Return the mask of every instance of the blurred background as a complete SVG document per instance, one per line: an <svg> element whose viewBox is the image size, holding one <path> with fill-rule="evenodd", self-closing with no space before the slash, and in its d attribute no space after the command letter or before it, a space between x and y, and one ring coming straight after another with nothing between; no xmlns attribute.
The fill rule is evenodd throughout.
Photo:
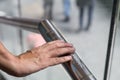
<svg viewBox="0 0 120 80"><path fill-rule="evenodd" d="M103 80L104 73L105 61L107 49L109 34L110 25L111 21L112 9L113 1L111 0L60 0L0 0L0 16L4 11L6 15L20 17L26 18L39 19L50 19L56 26L64 36L66 40L74 45L79 56L90 70L97 79L98 80ZM23 52L34 47L40 46L44 41L41 35L39 34L34 33L18 29L9 25L1 24L0 22L0 41L4 43L4 44L13 54L18 55ZM5 78L0 80L71 80L71 79L67 73L61 65L56 65L58 66L50 67L48 68L28 76L20 78L18 78L8 75L5 73L1 71L1 75ZM117 28L117 33L115 47L114 51L112 68L111 73L110 80L118 80L120 72L119 68L120 64L119 59L120 55L118 53L120 49L119 40L120 29Z"/></svg>

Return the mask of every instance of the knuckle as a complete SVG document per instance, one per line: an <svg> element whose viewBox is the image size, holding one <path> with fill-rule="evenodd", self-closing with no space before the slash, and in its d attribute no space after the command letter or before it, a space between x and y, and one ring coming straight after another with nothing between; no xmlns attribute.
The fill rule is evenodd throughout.
<svg viewBox="0 0 120 80"><path fill-rule="evenodd" d="M55 58L53 62L55 65L60 63L60 60L57 58Z"/></svg>
<svg viewBox="0 0 120 80"><path fill-rule="evenodd" d="M64 62L68 61L72 59L72 56L65 56L67 57L63 57L64 61Z"/></svg>
<svg viewBox="0 0 120 80"><path fill-rule="evenodd" d="M67 56L65 57L55 58L52 62L53 65L55 65L63 63L71 60L73 58L69 56L70 57Z"/></svg>
<svg viewBox="0 0 120 80"><path fill-rule="evenodd" d="M61 62L60 61L59 58L56 58L55 61L57 63Z"/></svg>
<svg viewBox="0 0 120 80"><path fill-rule="evenodd" d="M60 47L60 44L59 43L55 43L54 45L56 48Z"/></svg>
<svg viewBox="0 0 120 80"><path fill-rule="evenodd" d="M63 57L59 59L60 64L61 63L66 62L67 59L65 58L67 57Z"/></svg>
<svg viewBox="0 0 120 80"><path fill-rule="evenodd" d="M48 46L51 45L52 42L49 42L45 44Z"/></svg>
<svg viewBox="0 0 120 80"><path fill-rule="evenodd" d="M66 57L63 57L59 60L62 62L66 61Z"/></svg>
<svg viewBox="0 0 120 80"><path fill-rule="evenodd" d="M62 52L61 51L60 49L55 49L55 53L57 54Z"/></svg>
<svg viewBox="0 0 120 80"><path fill-rule="evenodd" d="M68 51L73 52L76 50L73 48L68 48Z"/></svg>

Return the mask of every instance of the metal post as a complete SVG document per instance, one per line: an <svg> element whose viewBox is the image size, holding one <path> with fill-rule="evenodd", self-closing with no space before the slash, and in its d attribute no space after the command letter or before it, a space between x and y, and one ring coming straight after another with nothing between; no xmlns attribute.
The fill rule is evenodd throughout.
<svg viewBox="0 0 120 80"><path fill-rule="evenodd" d="M23 32L20 28L18 31L19 37L20 38L19 41L21 49L21 53L24 49L23 40ZM18 14L20 18L22 15L22 11L21 6L22 8L21 4L21 0L18 0Z"/></svg>
<svg viewBox="0 0 120 80"><path fill-rule="evenodd" d="M116 30L119 17L118 18L119 12L119 0L113 0L113 7L112 14L111 23L109 35L108 46L107 52L106 59L105 67L104 76L103 80L110 80L111 67L112 63L113 55L114 47L116 32Z"/></svg>
<svg viewBox="0 0 120 80"><path fill-rule="evenodd" d="M44 38L47 42L54 40L60 39L65 40L61 34L59 32L49 20L34 21L32 18L32 20L28 19L17 18L7 17L0 17L0 22L12 25L16 25L14 26L17 27L25 29L31 31L39 32L40 30L40 32ZM73 55L73 61L71 62L67 62L62 65L64 66L66 70L69 74L73 80L96 80L96 78L94 76L89 70L79 57L76 53Z"/></svg>

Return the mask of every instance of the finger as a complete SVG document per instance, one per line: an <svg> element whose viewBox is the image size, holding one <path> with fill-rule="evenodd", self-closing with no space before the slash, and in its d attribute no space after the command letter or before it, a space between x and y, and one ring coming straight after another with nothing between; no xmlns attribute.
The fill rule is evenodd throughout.
<svg viewBox="0 0 120 80"><path fill-rule="evenodd" d="M57 41L56 42L50 43L48 47L47 45L47 49L50 50L58 48L71 47L73 47L73 45L69 43L63 42L59 41L61 42Z"/></svg>
<svg viewBox="0 0 120 80"><path fill-rule="evenodd" d="M61 40L56 40L54 41L53 41L46 43L41 46L37 47L37 49L42 49L40 48L44 49L49 50L50 46L56 43L64 42Z"/></svg>
<svg viewBox="0 0 120 80"><path fill-rule="evenodd" d="M62 40L53 40L55 41L48 42L48 44L52 44L62 42L66 42Z"/></svg>
<svg viewBox="0 0 120 80"><path fill-rule="evenodd" d="M43 45L42 46L42 47L47 49L48 47L49 49L49 45L50 46L57 43L63 43L65 41L61 40L56 40L54 41L53 41L46 43Z"/></svg>
<svg viewBox="0 0 120 80"><path fill-rule="evenodd" d="M65 57L60 57L54 58L50 60L50 66L59 64L67 62L71 60L72 60L72 56L63 56Z"/></svg>
<svg viewBox="0 0 120 80"><path fill-rule="evenodd" d="M50 53L50 56L54 57L61 56L62 56L74 53L75 52L75 48L71 47L65 47L63 48L58 48L50 51L49 55Z"/></svg>

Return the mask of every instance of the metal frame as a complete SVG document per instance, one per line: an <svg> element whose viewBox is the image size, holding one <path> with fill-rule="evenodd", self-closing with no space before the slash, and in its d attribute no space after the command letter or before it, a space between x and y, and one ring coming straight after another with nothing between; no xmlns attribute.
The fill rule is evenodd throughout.
<svg viewBox="0 0 120 80"><path fill-rule="evenodd" d="M41 34L47 42L55 40L61 39L65 41L66 41L56 28L54 26L51 22L52 21L46 20L37 20L35 21L32 19L19 18L3 16L4 17L0 17L0 22L11 25L17 27L31 31L38 32L40 31ZM69 73L70 77L74 80L83 80L81 79L88 80L96 80L96 78L94 76L89 70L86 66L78 56L79 55L75 54L71 57L73 57L73 60L70 62L63 63L63 65L68 73Z"/></svg>
<svg viewBox="0 0 120 80"><path fill-rule="evenodd" d="M118 18L118 12L119 12L118 8L119 4L119 0L113 0L113 8L111 22L110 30L109 34L108 47L107 51L106 60L105 67L104 76L103 80L109 80L110 76L111 67L113 55L114 44L115 40L116 30ZM39 24L40 20L35 20L31 19L33 20L29 19L18 18L14 18L7 16L0 16L0 23L3 23L16 26L20 28L34 32L39 33L37 25Z"/></svg>
<svg viewBox="0 0 120 80"><path fill-rule="evenodd" d="M109 35L108 46L106 58L105 68L104 72L104 76L103 80L110 80L111 69L113 56L114 47L115 41L116 32L117 24L119 19L118 15L119 17L119 0L113 0L113 7L111 21L110 30Z"/></svg>

